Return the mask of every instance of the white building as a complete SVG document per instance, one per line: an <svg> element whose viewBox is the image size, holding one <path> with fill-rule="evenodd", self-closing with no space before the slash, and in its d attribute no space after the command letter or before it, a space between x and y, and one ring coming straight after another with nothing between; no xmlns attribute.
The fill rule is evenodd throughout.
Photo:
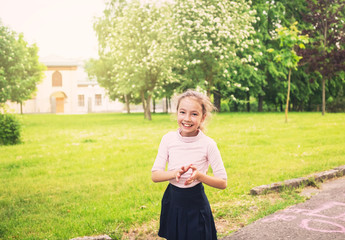
<svg viewBox="0 0 345 240"><path fill-rule="evenodd" d="M24 102L22 108L24 113L61 113L72 114L96 112L122 112L124 107L123 104L117 101L113 101L109 99L104 88L100 87L96 80L89 80L88 76L84 70L82 61L73 60L56 57L51 57L40 60L46 65L45 77L42 82L37 85L37 91L33 99ZM8 103L9 108L14 112L20 113L20 104Z"/></svg>

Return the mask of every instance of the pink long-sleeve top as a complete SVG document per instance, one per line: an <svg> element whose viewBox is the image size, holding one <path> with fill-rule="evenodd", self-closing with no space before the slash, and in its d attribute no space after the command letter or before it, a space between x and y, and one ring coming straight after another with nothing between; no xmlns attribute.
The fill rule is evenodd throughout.
<svg viewBox="0 0 345 240"><path fill-rule="evenodd" d="M168 164L167 171L180 169L183 166L187 166L192 164L197 168L199 172L206 174L210 165L212 169L214 176L223 179L227 179L227 174L218 148L216 142L201 131L199 131L197 136L191 137L183 137L179 130L174 132L170 132L164 135L159 146L158 153L151 171L165 170L167 162ZM189 169L189 171L182 175L178 183L176 179L170 180L170 183L178 187L183 188L193 187L199 183L199 181L195 181L189 185L184 185L185 181L192 175L192 169Z"/></svg>

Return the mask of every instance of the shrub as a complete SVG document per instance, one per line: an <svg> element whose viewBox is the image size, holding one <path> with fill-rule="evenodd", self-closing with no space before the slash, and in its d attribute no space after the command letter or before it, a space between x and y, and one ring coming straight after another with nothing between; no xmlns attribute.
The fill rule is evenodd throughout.
<svg viewBox="0 0 345 240"><path fill-rule="evenodd" d="M21 125L17 118L13 115L9 114L1 114L0 112L0 145L11 145L15 144L20 143L20 135Z"/></svg>
<svg viewBox="0 0 345 240"><path fill-rule="evenodd" d="M327 111L330 112L336 113L337 112L345 112L345 96L341 97L338 97L330 102L331 103L327 103Z"/></svg>
<svg viewBox="0 0 345 240"><path fill-rule="evenodd" d="M230 112L230 111L228 103L223 102L222 101L221 106L220 112Z"/></svg>

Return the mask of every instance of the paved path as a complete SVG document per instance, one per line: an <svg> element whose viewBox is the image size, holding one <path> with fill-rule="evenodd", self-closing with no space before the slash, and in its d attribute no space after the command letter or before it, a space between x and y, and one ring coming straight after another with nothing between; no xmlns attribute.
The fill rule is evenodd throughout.
<svg viewBox="0 0 345 240"><path fill-rule="evenodd" d="M320 190L314 189L314 195L307 201L277 212L257 221L222 239L223 240L345 240L345 177L335 179L322 184ZM303 194L310 194L310 189L306 189Z"/></svg>

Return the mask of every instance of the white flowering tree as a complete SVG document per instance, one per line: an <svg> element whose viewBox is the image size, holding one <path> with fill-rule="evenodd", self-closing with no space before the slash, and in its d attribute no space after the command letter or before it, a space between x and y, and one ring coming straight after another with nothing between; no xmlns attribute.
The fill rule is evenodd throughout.
<svg viewBox="0 0 345 240"><path fill-rule="evenodd" d="M125 2L111 1L104 13L106 15L95 24L95 28L99 36L100 58L107 63L107 75L99 82L112 94L121 97L129 96L133 98L141 97L146 119L151 120L151 101L155 89L159 89L162 84L173 79L170 77L172 62L171 54L173 50L171 44L172 40L170 15L167 6L163 3L151 1L144 1L134 0Z"/></svg>
<svg viewBox="0 0 345 240"><path fill-rule="evenodd" d="M216 91L217 82L229 82L229 84L233 84L229 70L234 61L241 61L236 53L239 46L246 50L251 44L248 38L254 31L252 24L255 20L254 13L250 7L250 1L241 0L235 1L230 1L226 0L220 1L212 0L208 1L196 0L178 0L173 8L174 30L175 36L177 40L176 48L179 49L179 64L177 65L179 72L185 76L185 80L184 84L185 88L198 86L203 88L209 96Z"/></svg>
<svg viewBox="0 0 345 240"><path fill-rule="evenodd" d="M239 47L237 54L239 60L233 62L229 69L230 79L235 83L231 84L229 80L221 82L217 88L220 92L223 99L228 99L229 103L234 111L238 111L240 105L247 104L246 108L249 113L250 111L251 97L263 92L262 87L265 81L265 76L259 68L259 64L264 60L263 56L262 47L259 40L254 38L254 36L251 36L251 44L249 48L245 49Z"/></svg>

